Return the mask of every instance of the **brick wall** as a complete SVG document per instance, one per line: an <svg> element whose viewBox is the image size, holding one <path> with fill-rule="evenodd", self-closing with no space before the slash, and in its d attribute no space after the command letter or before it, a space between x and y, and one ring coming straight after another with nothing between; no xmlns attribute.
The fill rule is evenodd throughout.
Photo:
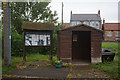
<svg viewBox="0 0 120 80"><path fill-rule="evenodd" d="M117 38L120 38L120 37L116 36L116 33L119 32L120 34L120 31L108 31L104 31L104 40L107 41L117 41ZM113 35L112 36L108 36L108 34L109 32Z"/></svg>

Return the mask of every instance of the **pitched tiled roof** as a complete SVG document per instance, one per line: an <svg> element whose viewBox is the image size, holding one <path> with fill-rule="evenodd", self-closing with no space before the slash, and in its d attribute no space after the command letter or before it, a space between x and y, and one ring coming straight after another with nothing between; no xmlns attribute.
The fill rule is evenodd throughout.
<svg viewBox="0 0 120 80"><path fill-rule="evenodd" d="M120 30L120 23L105 23L104 26L104 30Z"/></svg>
<svg viewBox="0 0 120 80"><path fill-rule="evenodd" d="M90 20L96 20L100 21L101 19L99 15L100 14L72 14L71 16L71 20L77 20L81 21Z"/></svg>

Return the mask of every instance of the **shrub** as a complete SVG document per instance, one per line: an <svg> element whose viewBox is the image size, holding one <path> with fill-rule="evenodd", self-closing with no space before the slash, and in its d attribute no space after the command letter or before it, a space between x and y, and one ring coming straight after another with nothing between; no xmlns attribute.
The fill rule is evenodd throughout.
<svg viewBox="0 0 120 80"><path fill-rule="evenodd" d="M11 29L11 55L14 56L22 56L23 54L23 46L24 44L23 45L24 39L24 34L23 33L21 34L18 33L14 28L13 26ZM45 54L50 54L50 48L48 47L28 47L25 49L25 53L34 54L32 53L36 54L35 53L43 54L47 55ZM56 31L54 31L53 36L53 48L52 52L53 50L53 55L56 55L57 43L57 35ZM5 44L1 45L3 46L2 48L4 49L4 47L3 45ZM2 36L3 38L3 35Z"/></svg>
<svg viewBox="0 0 120 80"><path fill-rule="evenodd" d="M22 56L23 48L23 34L21 35L17 33L18 32L14 30L14 31L11 32L11 55L14 56Z"/></svg>
<svg viewBox="0 0 120 80"><path fill-rule="evenodd" d="M12 56L22 56L23 52L23 47L24 37L23 33L22 35L17 33L17 31L13 30L12 29L11 35L11 39L12 37L11 42L11 48ZM46 55L46 54L50 54L50 48L48 47L26 47L25 52L26 53L33 54L34 53L38 53ZM53 46L53 53L55 56L56 52L56 46L57 40L57 36L54 32L53 37L53 43L54 41Z"/></svg>

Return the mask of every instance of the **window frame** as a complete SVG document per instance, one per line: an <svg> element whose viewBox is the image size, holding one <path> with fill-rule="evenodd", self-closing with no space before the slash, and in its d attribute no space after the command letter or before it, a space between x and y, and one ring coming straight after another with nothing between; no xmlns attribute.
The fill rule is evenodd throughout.
<svg viewBox="0 0 120 80"><path fill-rule="evenodd" d="M116 32L115 35L116 37L120 37L120 32Z"/></svg>
<svg viewBox="0 0 120 80"><path fill-rule="evenodd" d="M95 27L99 27L100 26L100 22L98 21L90 21L90 26ZM97 24L98 24L98 25L97 26Z"/></svg>
<svg viewBox="0 0 120 80"><path fill-rule="evenodd" d="M77 24L77 22L76 21L72 21L71 24L71 26L73 26ZM73 23L74 23L74 24L73 25Z"/></svg>
<svg viewBox="0 0 120 80"><path fill-rule="evenodd" d="M113 36L112 32L107 32L107 37L112 37Z"/></svg>
<svg viewBox="0 0 120 80"><path fill-rule="evenodd" d="M78 24L82 24L81 23L80 21L76 21L77 26Z"/></svg>
<svg viewBox="0 0 120 80"><path fill-rule="evenodd" d="M89 21L83 21L83 24L89 25Z"/></svg>

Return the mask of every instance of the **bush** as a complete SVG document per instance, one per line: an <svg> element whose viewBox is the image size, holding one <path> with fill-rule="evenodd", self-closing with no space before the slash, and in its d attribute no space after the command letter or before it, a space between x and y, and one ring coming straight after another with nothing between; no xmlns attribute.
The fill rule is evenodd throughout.
<svg viewBox="0 0 120 80"><path fill-rule="evenodd" d="M23 33L22 35L18 34L16 30L15 30L11 32L11 55L14 56L22 56L23 48Z"/></svg>
<svg viewBox="0 0 120 80"><path fill-rule="evenodd" d="M14 56L22 56L23 54L23 46L24 44L23 45L24 39L24 34L22 34L24 33L20 34L16 31L14 27L12 27L11 30L11 55ZM36 53L43 54L47 55L45 54L50 54L50 48L48 47L26 47L25 52L26 53L31 54ZM52 52L53 50L53 55L56 55L57 43L57 28L53 33L53 49ZM3 35L2 36L3 38ZM4 50L4 47L3 48Z"/></svg>
<svg viewBox="0 0 120 80"><path fill-rule="evenodd" d="M17 32L18 31L12 30L11 35L11 39L12 37L11 42L11 48L12 56L22 56L23 52L23 47L24 37L23 33L22 35L17 33ZM26 47L25 52L26 53L33 54L34 53L38 53L46 55L46 54L50 54L50 48L48 47ZM57 36L54 32L53 37L53 53L55 56L56 52L56 48L57 40Z"/></svg>
<svg viewBox="0 0 120 80"><path fill-rule="evenodd" d="M18 32L14 31L11 33L12 40L11 38L11 48L12 56L22 56L23 55L23 51L24 39L24 35L22 34L23 35L16 33ZM32 54L33 53L47 54L49 54L49 50L50 51L48 47L26 47L25 52L26 53Z"/></svg>

